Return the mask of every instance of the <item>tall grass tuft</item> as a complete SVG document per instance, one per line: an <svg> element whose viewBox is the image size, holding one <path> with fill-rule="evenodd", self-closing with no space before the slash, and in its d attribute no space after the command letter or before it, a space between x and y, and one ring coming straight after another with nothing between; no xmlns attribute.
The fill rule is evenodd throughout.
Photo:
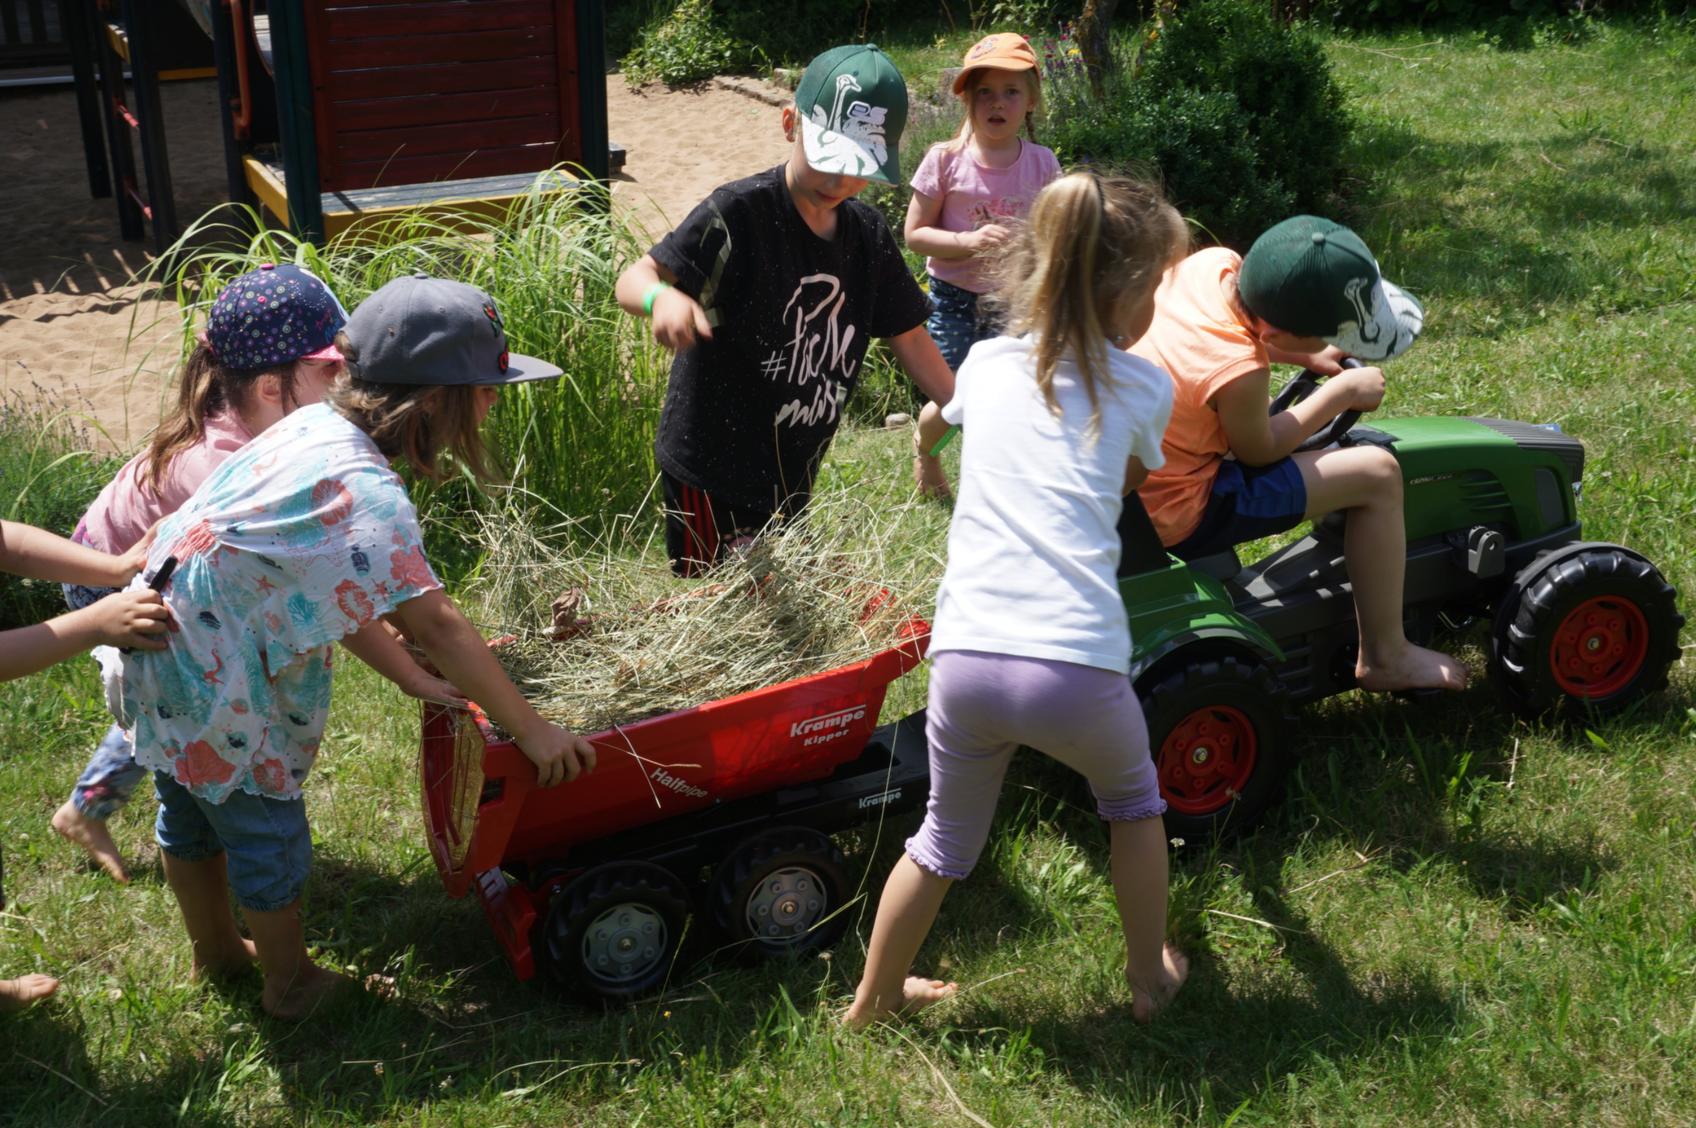
<svg viewBox="0 0 1696 1128"><path fill-rule="evenodd" d="M62 536L70 536L85 510L121 464L119 459L96 453L94 437L75 415L66 409L51 410L14 394L0 398L0 518L41 527ZM64 610L58 585L0 573L0 630L39 621Z"/></svg>
<svg viewBox="0 0 1696 1128"><path fill-rule="evenodd" d="M544 498L598 533L612 515L635 513L655 477L651 444L670 359L647 339L645 325L620 313L612 294L619 269L647 249L638 234L611 208L604 187L584 182L565 191L531 192L498 217L445 219L417 212L347 232L322 249L264 225L246 209L213 213L192 227L164 260L168 270L160 280L184 308L185 347L220 288L232 278L265 262L296 262L324 278L349 310L393 278L419 272L465 281L490 293L500 311L512 350L541 357L564 368L565 378L507 387L490 419L489 433L521 494ZM484 504L464 479L414 494L438 519L437 541L449 570L471 561L460 551L466 529L453 519Z"/></svg>

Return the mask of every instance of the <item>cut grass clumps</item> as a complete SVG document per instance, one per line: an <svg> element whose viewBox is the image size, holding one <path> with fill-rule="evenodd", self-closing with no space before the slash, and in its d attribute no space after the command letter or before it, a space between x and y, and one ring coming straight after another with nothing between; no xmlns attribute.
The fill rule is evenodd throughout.
<svg viewBox="0 0 1696 1128"><path fill-rule="evenodd" d="M395 277L421 272L478 286L495 300L513 351L541 357L565 370L561 379L505 387L484 432L523 495L543 498L562 511L588 520L590 532L600 532L597 514L635 512L654 478L652 443L670 360L648 337L647 323L623 314L612 295L619 270L646 250L645 240L611 208L604 188L586 183L566 191L531 193L498 218L457 221L415 213L349 232L322 249L270 228L229 244L238 227L216 232L218 212L194 226L165 260L172 268L164 283L184 309L185 347L221 288L234 277L267 262L296 262L324 278L348 310ZM423 510L457 517L484 505L474 484L463 478L413 493ZM438 525L431 556L455 576L475 562L464 552L471 526L454 521Z"/></svg>
<svg viewBox="0 0 1696 1128"><path fill-rule="evenodd" d="M584 549L565 530L537 531L505 514L484 519L482 565L467 597L486 631L514 636L496 651L509 675L543 716L579 731L592 732L786 682L866 659L902 642L912 615L929 610L920 593L934 589L937 577L899 568L891 560L891 546L917 539L917 506L874 507L843 493L815 499L805 514L762 537L703 579L679 580L656 555L622 537L605 537Z"/></svg>

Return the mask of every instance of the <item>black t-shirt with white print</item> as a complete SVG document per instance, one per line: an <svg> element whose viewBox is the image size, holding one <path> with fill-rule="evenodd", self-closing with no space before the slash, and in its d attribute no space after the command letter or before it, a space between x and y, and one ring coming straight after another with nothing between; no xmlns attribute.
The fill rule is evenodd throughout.
<svg viewBox="0 0 1696 1128"><path fill-rule="evenodd" d="M899 335L926 321L929 301L912 278L889 228L875 209L855 199L838 205L835 237L821 240L806 224L790 197L781 166L718 188L650 252L706 310L714 335L675 357L655 445L660 464L668 473L725 501L776 512L785 498L806 495L852 392L870 339Z"/></svg>

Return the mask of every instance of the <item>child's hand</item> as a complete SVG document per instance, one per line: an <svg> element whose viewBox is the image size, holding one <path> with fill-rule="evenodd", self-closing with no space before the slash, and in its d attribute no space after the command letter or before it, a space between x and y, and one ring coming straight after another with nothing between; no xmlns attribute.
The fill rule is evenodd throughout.
<svg viewBox="0 0 1696 1128"><path fill-rule="evenodd" d="M147 589L113 593L88 606L85 610L94 631L102 644L146 650L164 650L167 644L162 636L168 628L169 612L160 593Z"/></svg>
<svg viewBox="0 0 1696 1128"><path fill-rule="evenodd" d="M657 343L673 351L682 351L692 347L700 339L712 339L712 331L706 313L697 301L676 288L669 288L659 292L654 299L652 310L653 335Z"/></svg>
<svg viewBox="0 0 1696 1128"><path fill-rule="evenodd" d="M404 676L396 681L397 686L410 697L463 708L468 704L468 699L451 683L418 666L414 674Z"/></svg>
<svg viewBox="0 0 1696 1128"><path fill-rule="evenodd" d="M1330 379L1329 385L1340 386L1339 391L1334 393L1342 396L1344 400L1341 410L1373 411L1379 407L1385 395L1385 381L1381 368L1365 366L1344 371Z"/></svg>
<svg viewBox="0 0 1696 1128"><path fill-rule="evenodd" d="M1344 371L1342 361L1348 359L1348 355L1335 345L1330 345L1306 358L1305 366L1319 375L1330 377L1335 376Z"/></svg>
<svg viewBox="0 0 1696 1128"><path fill-rule="evenodd" d="M586 739L560 726L552 724L538 717L535 725L525 733L516 737L516 742L527 757L536 765L539 785L546 788L575 780L582 771L594 771L597 760L596 750Z"/></svg>
<svg viewBox="0 0 1696 1128"><path fill-rule="evenodd" d="M962 240L975 255L999 248L1008 242L1013 233L1006 227L1000 224L988 224L965 235Z"/></svg>

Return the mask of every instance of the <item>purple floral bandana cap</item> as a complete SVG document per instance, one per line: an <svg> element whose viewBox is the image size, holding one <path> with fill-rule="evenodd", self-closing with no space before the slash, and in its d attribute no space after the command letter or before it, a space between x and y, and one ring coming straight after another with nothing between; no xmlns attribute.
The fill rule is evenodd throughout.
<svg viewBox="0 0 1696 1128"><path fill-rule="evenodd" d="M233 280L218 294L206 323L206 342L221 365L234 370L259 370L282 366L301 360L340 361L343 357L332 342L347 320L346 312L329 288L308 270L292 264L266 264Z"/></svg>

